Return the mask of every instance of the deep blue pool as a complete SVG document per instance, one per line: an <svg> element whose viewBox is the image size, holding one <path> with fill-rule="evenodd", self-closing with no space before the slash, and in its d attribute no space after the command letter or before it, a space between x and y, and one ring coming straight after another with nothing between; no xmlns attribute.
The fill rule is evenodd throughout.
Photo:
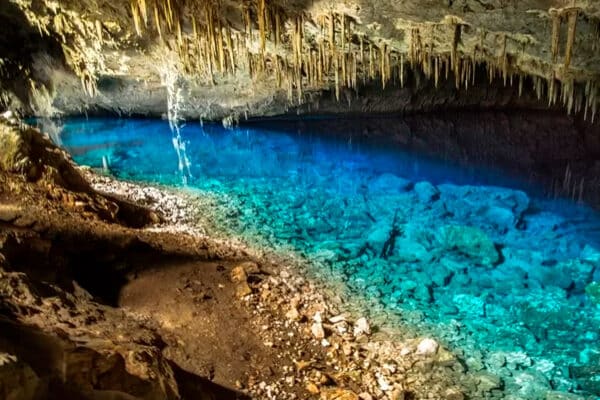
<svg viewBox="0 0 600 400"><path fill-rule="evenodd" d="M568 200L544 199L541 188L525 179L475 164L466 167L430 156L419 155L387 141L366 139L356 132L332 135L308 131L292 132L250 125L229 130L216 125L187 124L182 130L183 146L175 143L167 122L150 120L89 119L64 121L58 138L78 163L106 169L118 178L183 187L184 180L189 187L223 196L235 205L237 212L229 217L230 229L241 236L259 236L271 246L291 246L298 254L338 272L356 296L378 301L385 313L397 316L397 322L437 337L451 347L468 353L464 363L469 370L485 370L503 378L505 393L515 399L543 399L547 390L569 391L592 397L600 396L600 286L594 282L600 281L600 213Z"/></svg>

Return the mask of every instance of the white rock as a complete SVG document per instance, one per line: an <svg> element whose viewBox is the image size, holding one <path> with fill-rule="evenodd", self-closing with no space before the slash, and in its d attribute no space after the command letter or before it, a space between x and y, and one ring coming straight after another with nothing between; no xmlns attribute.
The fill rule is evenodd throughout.
<svg viewBox="0 0 600 400"><path fill-rule="evenodd" d="M346 317L343 315L339 315L329 318L329 322L333 324L336 324L340 322L346 321Z"/></svg>
<svg viewBox="0 0 600 400"><path fill-rule="evenodd" d="M321 342L322 347L328 347L330 346L330 342L326 339L322 339Z"/></svg>
<svg viewBox="0 0 600 400"><path fill-rule="evenodd" d="M439 345L435 340L428 338L426 338L421 341L417 347L416 355L417 354L421 355L425 355L427 356L436 354L439 347Z"/></svg>
<svg viewBox="0 0 600 400"><path fill-rule="evenodd" d="M294 321L298 320L300 317L300 315L297 309L292 307L286 314L286 318L289 320Z"/></svg>
<svg viewBox="0 0 600 400"><path fill-rule="evenodd" d="M383 365L383 369L387 370L389 373L394 374L396 371L396 365L394 364L388 363L384 363Z"/></svg>
<svg viewBox="0 0 600 400"><path fill-rule="evenodd" d="M367 335L371 333L370 329L370 325L365 317L361 317L355 322L354 329L354 336L357 337L363 335Z"/></svg>
<svg viewBox="0 0 600 400"><path fill-rule="evenodd" d="M378 373L377 376L377 382L379 386L380 390L384 391L385 392L391 390L392 387L390 385L387 381L384 376Z"/></svg>
<svg viewBox="0 0 600 400"><path fill-rule="evenodd" d="M314 338L318 340L321 340L325 338L325 333L322 325L320 322L316 322L312 324L311 328L311 332Z"/></svg>
<svg viewBox="0 0 600 400"><path fill-rule="evenodd" d="M313 320L318 323L321 323L322 321L322 319L321 312L316 312L313 317Z"/></svg>
<svg viewBox="0 0 600 400"><path fill-rule="evenodd" d="M412 349L411 351L410 347L403 347L400 352L401 357L402 356L406 356L411 353L412 353Z"/></svg>

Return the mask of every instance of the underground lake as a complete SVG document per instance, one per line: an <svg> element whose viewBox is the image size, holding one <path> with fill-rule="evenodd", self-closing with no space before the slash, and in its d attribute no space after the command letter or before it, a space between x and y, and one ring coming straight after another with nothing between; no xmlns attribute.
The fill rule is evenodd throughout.
<svg viewBox="0 0 600 400"><path fill-rule="evenodd" d="M461 356L465 369L491 374L486 384L508 398L537 399L549 391L578 393L591 399L600 394L600 212L582 202L579 181L560 194L548 183L501 164L502 144L495 144L487 156L476 159L469 154L481 153L481 147L454 132L457 151L433 152L432 134L421 136L410 128L410 140L397 128L411 123L401 118L363 120L316 117L307 119L249 121L227 129L221 125L188 121L175 136L166 120L94 118L36 122L43 130L54 133L54 140L68 151L77 163L122 180L157 185L216 199L213 209L205 211L217 218L224 232L260 246L288 251L307 261L313 274L323 280L336 280L348 290L347 301L364 302L367 315L400 338L427 334ZM472 138L481 135L476 125L464 128ZM566 186L568 171L559 180Z"/></svg>

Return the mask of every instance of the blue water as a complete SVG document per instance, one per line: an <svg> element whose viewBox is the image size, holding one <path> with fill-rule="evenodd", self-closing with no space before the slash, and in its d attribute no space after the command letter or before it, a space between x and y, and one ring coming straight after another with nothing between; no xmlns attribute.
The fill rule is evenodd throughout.
<svg viewBox="0 0 600 400"><path fill-rule="evenodd" d="M594 281L600 281L600 213L565 199L552 200L544 198L542 188L525 179L481 165L463 165L410 152L388 141L366 139L350 128L346 134L329 135L308 130L294 132L250 125L230 131L216 125L187 124L182 130L183 140L177 147L166 121L101 119L64 121L59 139L78 163L106 169L119 178L181 187L184 180L193 189L221 196L230 208L228 229L243 237L258 237L271 246L289 246L302 256L338 273L354 294L382 305L373 311L394 315L396 323L436 337L448 346L471 355L464 360L469 371L485 370L503 378L505 393L515 399L543 399L548 390L569 391L588 396L600 396L600 292Z"/></svg>

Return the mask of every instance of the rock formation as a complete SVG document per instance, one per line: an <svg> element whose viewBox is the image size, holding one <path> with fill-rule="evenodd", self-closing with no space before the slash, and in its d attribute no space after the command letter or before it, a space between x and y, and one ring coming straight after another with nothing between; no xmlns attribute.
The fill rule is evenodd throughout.
<svg viewBox="0 0 600 400"><path fill-rule="evenodd" d="M183 117L234 121L246 117L279 114L288 112L405 111L467 106L560 107L590 120L595 119L600 97L600 6L592 0L499 0L355 1L193 0L104 0L90 1L10 0L0 5L0 22L10 27L0 42L2 57L0 61L1 103L39 114L106 112L160 116L167 112L167 91L182 98ZM369 106L369 98L389 98L384 107Z"/></svg>

